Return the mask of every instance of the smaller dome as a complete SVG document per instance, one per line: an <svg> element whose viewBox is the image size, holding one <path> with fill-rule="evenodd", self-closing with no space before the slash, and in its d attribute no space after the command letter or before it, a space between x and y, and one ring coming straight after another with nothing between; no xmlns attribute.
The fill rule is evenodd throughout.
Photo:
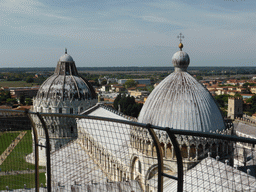
<svg viewBox="0 0 256 192"><path fill-rule="evenodd" d="M178 71L186 71L188 66L190 62L190 60L189 56L186 52L180 51L179 51L175 53L172 58L172 62L175 68L176 73Z"/></svg>
<svg viewBox="0 0 256 192"><path fill-rule="evenodd" d="M73 62L73 58L69 55L67 54L65 54L61 56L59 60L59 61L66 62Z"/></svg>

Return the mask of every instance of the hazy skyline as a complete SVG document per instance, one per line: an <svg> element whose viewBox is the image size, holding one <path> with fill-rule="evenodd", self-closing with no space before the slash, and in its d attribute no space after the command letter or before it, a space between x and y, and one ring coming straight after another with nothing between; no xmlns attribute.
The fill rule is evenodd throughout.
<svg viewBox="0 0 256 192"><path fill-rule="evenodd" d="M1 50L0 54L1 58L0 67L55 67L60 56L64 54L65 47L75 61L78 67L138 66L172 66L171 60L174 53L179 50L177 35L181 32L186 37L183 39L184 49L190 56L190 66L255 66L255 42L256 38L255 29L256 16L255 12L256 4L255 0L213 0L173 1L163 0L159 1L143 0L132 1L128 0L92 0L88 1L76 0L0 0L1 18Z"/></svg>

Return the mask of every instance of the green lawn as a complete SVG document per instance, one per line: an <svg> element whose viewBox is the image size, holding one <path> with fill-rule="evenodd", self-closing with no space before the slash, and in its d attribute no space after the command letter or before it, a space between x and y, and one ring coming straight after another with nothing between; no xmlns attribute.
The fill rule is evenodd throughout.
<svg viewBox="0 0 256 192"><path fill-rule="evenodd" d="M34 188L35 186L35 175L33 174L21 174L19 175L14 175L0 176L0 190L5 190L7 185L9 188L10 189L17 189L24 188L24 184L26 184L27 188ZM42 182L43 183L45 187L46 180L45 173L40 173L39 176L39 186Z"/></svg>
<svg viewBox="0 0 256 192"><path fill-rule="evenodd" d="M25 156L31 153L32 153L32 140L31 131L27 131L27 132L20 142L17 145L14 149L6 159L0 167L0 168L2 171L13 170L26 170L27 168L32 169L34 169L34 164L27 163L25 160ZM38 168L42 168L44 167L40 167Z"/></svg>
<svg viewBox="0 0 256 192"><path fill-rule="evenodd" d="M21 132L2 132L4 133L0 134L0 143L1 141L0 150L0 156L12 142L19 134Z"/></svg>
<svg viewBox="0 0 256 192"><path fill-rule="evenodd" d="M1 86L6 87L31 87L37 85L37 83L28 83L25 81L0 81Z"/></svg>

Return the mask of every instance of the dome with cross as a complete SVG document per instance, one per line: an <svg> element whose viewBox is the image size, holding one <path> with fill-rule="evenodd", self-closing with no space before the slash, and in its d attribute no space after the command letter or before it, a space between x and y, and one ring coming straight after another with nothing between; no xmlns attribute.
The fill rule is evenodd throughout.
<svg viewBox="0 0 256 192"><path fill-rule="evenodd" d="M183 45L180 45L180 50L173 55L172 62L176 70L168 76L151 92L142 109L138 118L138 121L142 123L149 123L157 126L168 127L178 129L208 132L213 132L217 130L222 131L225 127L224 120L217 104L208 90L188 73L186 72L190 61L190 59L187 53L182 51Z"/></svg>

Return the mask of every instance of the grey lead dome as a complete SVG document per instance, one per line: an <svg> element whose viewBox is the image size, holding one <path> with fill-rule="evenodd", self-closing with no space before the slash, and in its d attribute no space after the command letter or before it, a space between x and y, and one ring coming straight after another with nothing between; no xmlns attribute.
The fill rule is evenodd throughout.
<svg viewBox="0 0 256 192"><path fill-rule="evenodd" d="M74 61L72 57L66 53L64 54L66 55L61 56L57 64L57 66L53 75L48 78L41 86L38 91L36 98L40 99L51 100L67 100L71 101L76 99L79 100L87 100L96 99L96 94L93 87L91 85L88 81L79 75Z"/></svg>
<svg viewBox="0 0 256 192"><path fill-rule="evenodd" d="M186 71L188 66L190 62L190 60L189 56L186 52L180 51L179 51L175 53L172 58L172 62L175 68L175 71L180 71L178 70L185 71Z"/></svg>
<svg viewBox="0 0 256 192"><path fill-rule="evenodd" d="M65 54L61 56L59 60L59 61L66 62L73 62L73 58L68 54Z"/></svg>
<svg viewBox="0 0 256 192"><path fill-rule="evenodd" d="M172 73L161 82L150 94L143 107L137 120L142 123L149 123L158 126L174 128L174 129L189 130L207 132L213 132L217 130L222 131L225 127L224 120L219 108L211 94L196 80L188 73L186 71L189 64L189 58L188 54L182 51L178 51L173 56L172 61L176 71Z"/></svg>

